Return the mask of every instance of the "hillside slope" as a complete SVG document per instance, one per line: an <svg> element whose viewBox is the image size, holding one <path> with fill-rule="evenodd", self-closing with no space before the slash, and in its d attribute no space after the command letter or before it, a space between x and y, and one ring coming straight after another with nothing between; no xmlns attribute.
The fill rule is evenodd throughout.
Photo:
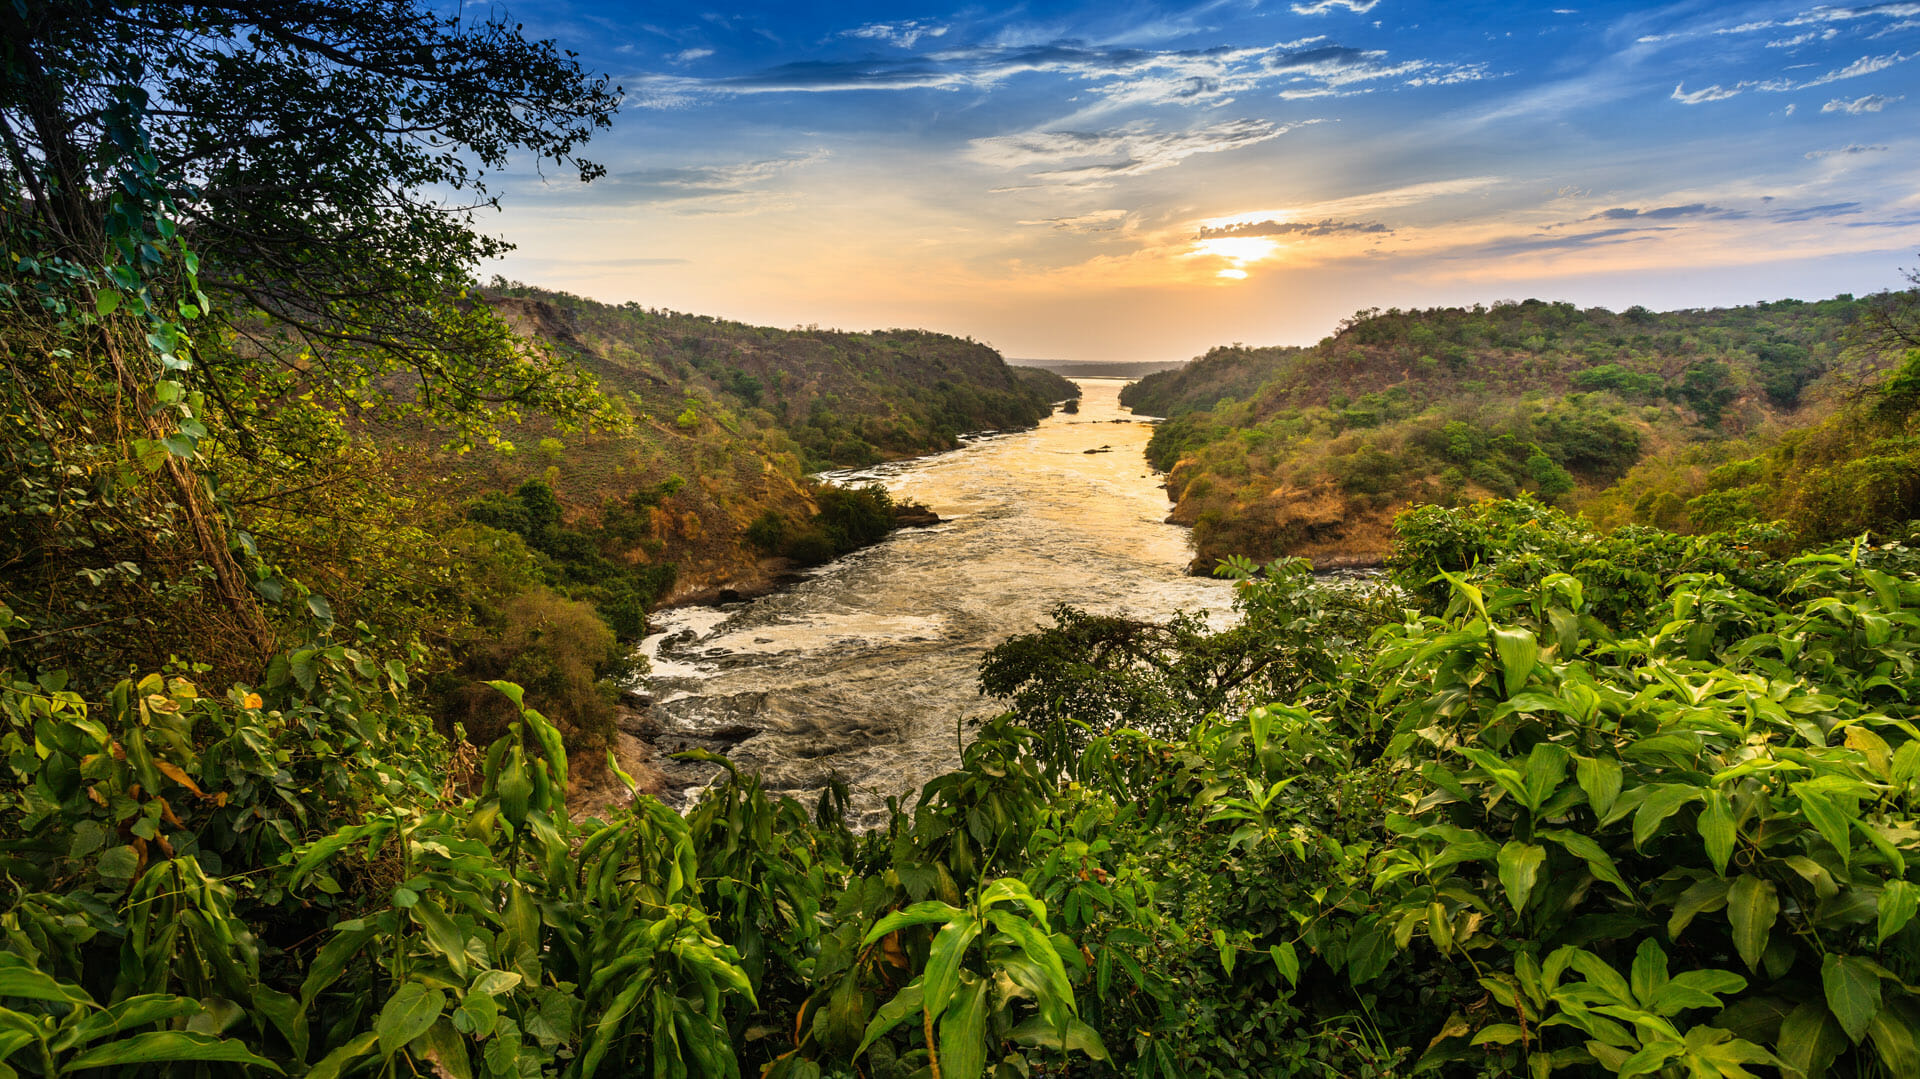
<svg viewBox="0 0 1920 1079"><path fill-rule="evenodd" d="M1607 487L1646 457L1679 453L1688 446L1775 431L1825 416L1844 374L1880 368L1887 357L1848 345L1848 331L1867 303L1844 296L1821 302L1782 301L1738 308L1657 313L1638 307L1620 313L1535 300L1484 307L1359 313L1312 348L1219 348L1177 370L1149 377L1128 388L1121 400L1140 412L1168 416L1149 445L1150 462L1167 473L1174 520L1194 527L1195 569L1205 571L1227 555L1309 557L1322 566L1372 564L1386 552L1394 514L1416 502L1451 505L1524 491L1569 506Z"/></svg>
<svg viewBox="0 0 1920 1079"><path fill-rule="evenodd" d="M593 538L603 556L629 567L673 567L654 577L673 581L662 601L680 601L719 589L762 588L790 565L764 537L801 529L820 512L811 472L956 448L963 432L1029 427L1051 412L1051 403L1077 393L1070 383L1044 372L1009 367L990 347L945 335L909 330L862 333L774 329L629 304L617 306L523 285L497 284L481 296L515 331L547 344L592 375L633 420L628 432L563 432L538 417L507 426L504 451L458 454L437 449L430 430L388 431L407 444L417 478L458 502L539 480L553 490L569 527ZM761 543L749 535L762 521Z"/></svg>

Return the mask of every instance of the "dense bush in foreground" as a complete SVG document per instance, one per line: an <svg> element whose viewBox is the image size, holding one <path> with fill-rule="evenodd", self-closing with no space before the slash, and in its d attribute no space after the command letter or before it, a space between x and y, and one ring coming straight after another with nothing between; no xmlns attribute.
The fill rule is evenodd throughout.
<svg viewBox="0 0 1920 1079"><path fill-rule="evenodd" d="M571 820L558 734L527 710L483 756L451 750L406 708L404 670L339 643L290 653L262 686L209 697L176 670L88 699L52 677L5 691L0 1065L19 1075L280 1071L288 1074L929 1076L1030 1075L1915 1075L1920 933L1914 924L1920 749L1912 724L1920 585L1902 548L1819 553L1780 563L1714 538L1597 536L1537 505L1500 503L1403 519L1401 592L1327 589L1284 562L1239 587L1240 630L1155 634L1074 614L989 660L1017 710L982 729L958 771L933 782L883 830L857 836L841 825L832 791L812 814L732 775L683 819L643 796L608 820ZM1027 688L1079 678L1108 686L1065 708ZM1129 708L1161 701L1149 734ZM1286 658L1259 667L1261 641Z"/></svg>

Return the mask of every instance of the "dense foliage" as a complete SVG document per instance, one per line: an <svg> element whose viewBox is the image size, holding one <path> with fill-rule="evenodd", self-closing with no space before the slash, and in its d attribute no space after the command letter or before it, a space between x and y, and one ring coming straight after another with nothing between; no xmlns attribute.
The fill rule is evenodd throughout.
<svg viewBox="0 0 1920 1079"><path fill-rule="evenodd" d="M1299 563L1238 564L1240 626L1222 633L1093 619L1073 612L988 660L1015 711L981 730L959 771L935 781L878 832L849 833L830 791L812 814L730 774L683 820L644 795L601 820L571 819L559 733L537 712L521 711L483 756L448 745L408 711L404 668L338 643L290 653L261 686L207 696L180 670L122 684L93 705L52 677L4 693L6 878L0 1061L23 1076L194 1060L333 1076L407 1068L451 1074L907 1074L1354 1075L1910 1075L1920 1066L1915 801L1920 792L1913 656L1920 647L1920 558L1903 548L1858 548L1773 561L1739 538L1601 534L1525 501L1404 518L1397 585L1317 585ZM1093 688L1062 702L1046 686Z"/></svg>
<svg viewBox="0 0 1920 1079"><path fill-rule="evenodd" d="M1393 514L1418 503L1452 505L1524 492L1563 506L1583 502L1645 460L1657 467L1691 444L1767 433L1831 406L1845 379L1892 362L1900 351L1875 335L1853 332L1857 323L1879 327L1886 296L1871 303L1843 297L1818 303L1785 301L1732 309L1655 313L1639 307L1620 313L1531 300L1485 307L1360 313L1312 348L1219 348L1180 369L1147 377L1123 392L1123 401L1140 411L1168 417L1149 446L1150 461L1167 472L1177 520L1192 525L1201 569L1233 553L1258 558L1297 553L1327 564L1376 562L1389 546Z"/></svg>

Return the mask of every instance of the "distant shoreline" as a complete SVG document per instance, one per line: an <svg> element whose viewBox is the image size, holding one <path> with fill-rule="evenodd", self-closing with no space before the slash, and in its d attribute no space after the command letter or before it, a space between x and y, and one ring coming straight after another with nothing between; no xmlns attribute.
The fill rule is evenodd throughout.
<svg viewBox="0 0 1920 1079"><path fill-rule="evenodd" d="M1162 371L1175 369L1184 365L1184 361L1115 362L1009 358L1005 361L1011 366L1037 368L1066 377L1103 377L1136 378Z"/></svg>

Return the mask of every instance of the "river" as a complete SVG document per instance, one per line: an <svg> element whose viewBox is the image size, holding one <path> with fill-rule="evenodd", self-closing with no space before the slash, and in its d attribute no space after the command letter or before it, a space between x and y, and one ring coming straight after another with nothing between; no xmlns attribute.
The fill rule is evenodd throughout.
<svg viewBox="0 0 1920 1079"><path fill-rule="evenodd" d="M1152 426L1131 416L1117 401L1124 379L1083 378L1079 413L1056 413L1033 430L989 436L950 453L831 474L836 483L882 482L897 498L926 504L944 519L938 526L899 530L885 541L814 570L802 581L776 593L722 607L673 609L655 616L660 630L642 643L653 670L647 681L654 744L662 750L723 747L737 766L761 772L771 790L799 795L821 789L836 772L851 787L856 820L869 825L881 818L886 796L908 794L958 763L969 720L999 711L977 688L978 662L996 643L1047 624L1054 604L1158 619L1181 609L1225 614L1231 603L1230 585L1185 575L1189 552L1185 528L1164 523L1169 502L1142 454Z"/></svg>

